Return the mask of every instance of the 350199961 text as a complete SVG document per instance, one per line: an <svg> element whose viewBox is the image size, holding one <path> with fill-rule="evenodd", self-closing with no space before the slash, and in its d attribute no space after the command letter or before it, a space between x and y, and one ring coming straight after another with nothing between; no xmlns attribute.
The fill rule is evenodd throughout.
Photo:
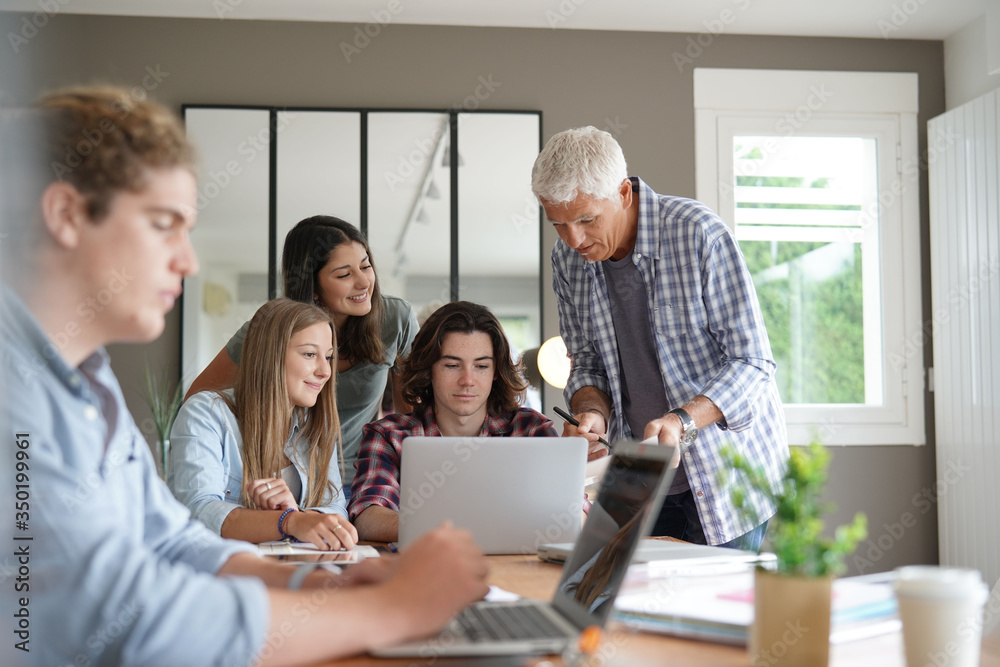
<svg viewBox="0 0 1000 667"><path fill-rule="evenodd" d="M30 436L26 433L15 433L15 440L15 516L14 555L17 565L17 574L14 580L14 591L19 594L14 615L15 648L29 653L30 629L29 595L30 591L30 548L32 537L29 533L31 489L30 484Z"/></svg>

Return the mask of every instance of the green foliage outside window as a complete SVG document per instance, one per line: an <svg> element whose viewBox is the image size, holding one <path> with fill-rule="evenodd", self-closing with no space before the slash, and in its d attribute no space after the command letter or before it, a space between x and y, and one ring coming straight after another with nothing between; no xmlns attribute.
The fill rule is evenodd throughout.
<svg viewBox="0 0 1000 667"><path fill-rule="evenodd" d="M865 403L864 346L862 309L862 268L860 244L853 244L853 262L846 263L839 273L818 281L802 280L802 266L811 262L810 254L829 244L825 242L793 242L741 241L740 245L755 283L773 354L778 365L776 376L782 400L787 403ZM784 264L789 266L788 277L764 280L762 272ZM793 326L799 334L797 343L793 341Z"/></svg>

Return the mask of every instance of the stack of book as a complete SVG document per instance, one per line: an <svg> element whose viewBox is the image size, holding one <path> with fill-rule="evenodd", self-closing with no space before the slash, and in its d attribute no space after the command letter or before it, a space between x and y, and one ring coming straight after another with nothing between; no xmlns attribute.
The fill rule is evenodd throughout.
<svg viewBox="0 0 1000 667"><path fill-rule="evenodd" d="M722 571L717 567L700 568L693 566L678 570L657 570L654 563L653 567L634 565L615 604L615 617L631 628L647 631L734 645L746 645L750 626L753 621L753 569L745 566L735 570ZM834 581L831 624L831 643L846 642L895 631L900 628L894 594L888 577L877 575L841 579Z"/></svg>

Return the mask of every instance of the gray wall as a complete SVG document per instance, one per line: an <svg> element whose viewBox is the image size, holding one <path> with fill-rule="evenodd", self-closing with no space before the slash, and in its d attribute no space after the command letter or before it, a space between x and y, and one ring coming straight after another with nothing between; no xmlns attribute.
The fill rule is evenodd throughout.
<svg viewBox="0 0 1000 667"><path fill-rule="evenodd" d="M920 150L924 152L926 120L944 111L944 68L941 42L701 35L703 46L697 48L694 36L675 34L432 27L389 25L347 61L340 46L355 39L355 25L62 16L54 17L22 50L21 63L38 66L35 90L77 82L105 81L141 87L147 68L160 69L162 80L151 94L170 106L192 103L445 108L470 102L485 78L494 88L480 104L486 109L542 110L544 137L567 127L591 124L611 130L622 144L633 174L641 175L656 191L691 197L695 195L692 65L675 66L674 54L688 54L697 66L795 69L917 71L920 77ZM835 449L829 495L840 507L833 519L841 523L859 509L868 513L875 547L865 571L885 570L904 563L937 562L936 511L922 513L914 498L935 485L934 444L924 447L856 447ZM164 337L149 346L113 348L113 362L127 393L139 389L143 356L177 362L179 322L173 313ZM544 335L558 332L547 259L543 262L545 290ZM926 176L922 176L921 233L927 235ZM130 403L142 426L145 409L133 393ZM547 228L543 245L545 258L556 236ZM901 523L908 511L915 519ZM550 395L546 407L559 399Z"/></svg>
<svg viewBox="0 0 1000 667"><path fill-rule="evenodd" d="M992 16L981 17L965 26L944 41L944 49L946 80L946 106L949 110L995 89L1000 87L1000 57L994 62L990 62L988 51L988 41L1000 42L1000 10L996 10ZM994 74L988 74L992 66Z"/></svg>

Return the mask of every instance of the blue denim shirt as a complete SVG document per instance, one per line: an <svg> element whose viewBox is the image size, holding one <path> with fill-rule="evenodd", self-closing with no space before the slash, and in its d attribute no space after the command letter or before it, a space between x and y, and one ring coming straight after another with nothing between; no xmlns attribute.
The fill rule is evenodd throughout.
<svg viewBox="0 0 1000 667"><path fill-rule="evenodd" d="M69 366L18 297L5 287L0 301L0 341L7 396L1 409L6 455L15 441L27 453L30 514L25 529L16 532L30 553L25 589L15 594L27 599L30 612L30 653L13 649L9 630L0 657L2 664L59 665L250 665L261 650L269 622L269 598L262 582L254 578L213 576L232 555L256 549L248 544L221 539L194 520L159 478L151 452L128 411L106 353L100 349L75 368ZM0 466L12 466L14 459L6 457Z"/></svg>
<svg viewBox="0 0 1000 667"><path fill-rule="evenodd" d="M243 484L242 439L236 416L221 397L214 391L203 391L189 398L183 405L171 430L171 447L168 483L176 498L189 507L193 516L218 534L228 514L241 505L240 500ZM308 442L297 437L299 426L296 421L283 451L293 464L299 476L302 492L297 501L302 506L308 494L308 476L301 463L309 460ZM333 485L334 493L323 506L304 508L326 513L337 513L347 518L346 503L341 488L340 462L336 458L330 463L328 477ZM232 390L228 390L228 397L232 398Z"/></svg>

